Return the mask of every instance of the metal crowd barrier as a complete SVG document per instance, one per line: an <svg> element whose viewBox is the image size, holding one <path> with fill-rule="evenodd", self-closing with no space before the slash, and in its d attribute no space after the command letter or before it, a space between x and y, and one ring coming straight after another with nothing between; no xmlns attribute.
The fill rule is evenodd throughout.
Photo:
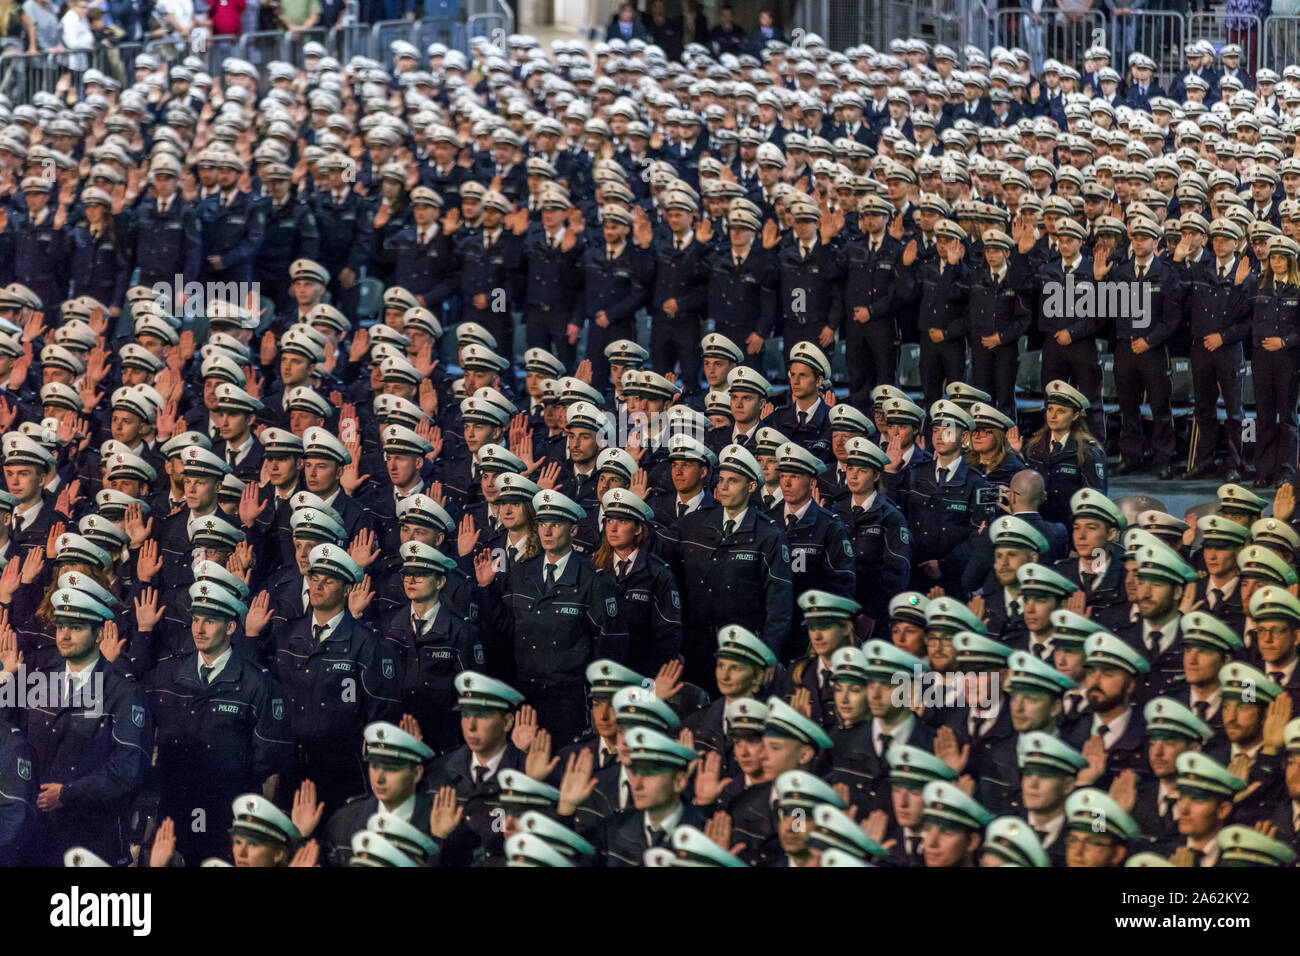
<svg viewBox="0 0 1300 956"><path fill-rule="evenodd" d="M1124 77L1128 75L1128 57L1138 51L1148 56L1156 63L1156 77L1166 86L1183 67L1184 51L1186 40L1186 22L1183 16L1175 11L1137 10L1130 14L1115 16L1111 24L1110 48L1112 55L1111 65Z"/></svg>
<svg viewBox="0 0 1300 956"><path fill-rule="evenodd" d="M1280 74L1285 66L1292 63L1300 63L1300 16L1271 16L1264 23L1261 41L1261 56L1260 65L1271 69Z"/></svg>
<svg viewBox="0 0 1300 956"><path fill-rule="evenodd" d="M1105 27L1104 16L1098 11L1088 11L1076 14L1068 14L1046 7L1038 13L1029 8L998 9L992 12L993 44L1009 47L1020 46L1028 52L1032 61L1042 62L1047 59L1057 59L1067 62L1075 60L1093 41L1095 35Z"/></svg>

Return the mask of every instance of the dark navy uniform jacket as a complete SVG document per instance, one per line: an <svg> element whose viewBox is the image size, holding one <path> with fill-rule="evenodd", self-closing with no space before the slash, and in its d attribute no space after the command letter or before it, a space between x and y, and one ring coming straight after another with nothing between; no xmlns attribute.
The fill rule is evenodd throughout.
<svg viewBox="0 0 1300 956"><path fill-rule="evenodd" d="M50 700L58 706L24 707L9 711L10 719L25 731L36 761L35 778L38 784L62 783L60 809L40 815L40 856L46 865L56 865L65 849L81 844L110 863L122 862L127 853L127 815L148 767L153 746L153 724L142 687L134 679L101 657L94 664L81 700ZM46 671L47 679L62 681L63 667Z"/></svg>
<svg viewBox="0 0 1300 956"><path fill-rule="evenodd" d="M628 633L628 647L625 664L639 674L655 675L663 664L676 659L682 642L682 618L680 593L671 569L666 562L643 546L638 551L624 579L617 579L617 563L605 574L613 581L618 594L620 626Z"/></svg>
<svg viewBox="0 0 1300 956"><path fill-rule="evenodd" d="M353 758L353 753L339 754L338 740L356 740L366 725L380 719L396 723L401 715L400 689L396 656L392 648L344 609L341 621L318 643L312 633L314 613L279 625L273 622L274 673L287 694L293 742L305 750L309 760L319 758L330 764Z"/></svg>
<svg viewBox="0 0 1300 956"><path fill-rule="evenodd" d="M1095 440L1090 440L1081 456L1074 437L1068 437L1059 451L1052 452L1050 434L1043 442L1026 444L1024 454L1027 465L1042 474L1046 489L1046 498L1040 510L1045 519L1071 527L1072 519L1069 503L1074 493L1083 488L1094 488L1104 495L1107 489L1105 453Z"/></svg>
<svg viewBox="0 0 1300 956"><path fill-rule="evenodd" d="M752 243L748 255L737 266L729 242L716 244L708 253L705 260L707 275L707 313L724 329L741 329L754 332L765 339L772 336L777 316L777 277L771 252L762 248L761 241ZM737 341L738 345L744 348L745 342Z"/></svg>
<svg viewBox="0 0 1300 956"><path fill-rule="evenodd" d="M585 667L594 659L608 658L623 662L627 652L627 633L622 620L617 594L610 578L597 572L586 557L572 551L562 572L551 589L546 588L543 565L546 555L538 554L511 567L503 590L495 581L488 591L501 602L499 608L512 632L518 680L536 681L544 686L581 685L585 680Z"/></svg>
<svg viewBox="0 0 1300 956"><path fill-rule="evenodd" d="M319 261L330 271L334 279L343 268L348 268L357 274L370 260L372 233L367 201L357 193L349 191L341 203L332 191L324 190L312 194L312 207L320 237Z"/></svg>
<svg viewBox="0 0 1300 956"><path fill-rule="evenodd" d="M685 516L663 533L664 554L679 576L686 604L686 634L709 642L727 624L738 624L757 634L778 655L788 636L794 600L789 551L782 534L771 518L750 506L729 538L723 538L722 527L726 517L724 508L700 509Z"/></svg>
<svg viewBox="0 0 1300 956"><path fill-rule="evenodd" d="M497 771L480 783L475 782L471 769L471 755L468 747L463 745L435 760L426 773L426 789L433 795L444 786L452 786L464 814L460 824L441 844L440 859L445 866L466 866L503 841L499 823L500 813L498 776L502 770L524 770L525 754L508 740Z"/></svg>
<svg viewBox="0 0 1300 956"><path fill-rule="evenodd" d="M13 866L22 864L31 841L37 812L37 785L33 752L23 732L16 727L0 728L0 865Z"/></svg>
<svg viewBox="0 0 1300 956"><path fill-rule="evenodd" d="M819 235L806 259L801 257L799 243L792 239L779 245L775 250L780 285L783 333L791 342L799 338L816 339L824 326L838 331L842 310L842 288L843 266L839 260L840 250L836 244L823 244Z"/></svg>
<svg viewBox="0 0 1300 956"><path fill-rule="evenodd" d="M581 283L581 276L578 270L585 246L583 236L576 237L573 247L566 252L560 246L552 247L541 221L530 224L523 238L522 258L525 280L523 295L525 308L531 314L544 313L566 321L570 319L575 292Z"/></svg>
<svg viewBox="0 0 1300 956"><path fill-rule="evenodd" d="M367 828L367 823L371 816L379 812L379 799L372 795L353 797L329 818L323 834L324 863L333 866L347 866L352 856L351 839L354 834ZM408 824L429 836L430 819L434 800L433 794L426 792L417 792L414 796L414 805Z"/></svg>
<svg viewBox="0 0 1300 956"><path fill-rule="evenodd" d="M132 238L134 264L141 269L141 281L146 284L156 281L175 282L174 276L180 274L188 281L196 280L200 269L202 245L197 208L177 194L172 196L166 213L160 212L157 199L147 200L137 206Z"/></svg>
<svg viewBox="0 0 1300 956"><path fill-rule="evenodd" d="M960 577L972 554L972 537L991 514L992 504L988 494L991 488L982 476L959 458L954 472L941 486L936 480L936 465L933 461L909 470L892 496L907 519L914 564L936 559L945 578Z"/></svg>
<svg viewBox="0 0 1300 956"><path fill-rule="evenodd" d="M113 229L105 229L95 238L84 224L70 231L69 298L88 294L108 307L123 306L129 279L133 266L129 241L129 229L120 217L113 217L118 220Z"/></svg>
<svg viewBox="0 0 1300 956"><path fill-rule="evenodd" d="M460 272L463 319L487 323L504 315L508 318L521 287L522 239L506 228L500 226L491 247L486 246L482 227L460 229L453 236ZM474 305L472 299L479 294L486 294L487 306L481 309ZM503 301L499 298L503 293L506 297Z"/></svg>
<svg viewBox="0 0 1300 956"><path fill-rule="evenodd" d="M433 622L420 621L420 634L416 631L409 602L399 607L385 617L380 633L387 647L396 655L399 665L402 712L412 714L420 725L425 743L437 752L444 752L456 746L459 739L459 718L454 709L456 700L453 681L462 670L481 670L484 666L484 649L476 625L457 614L441 600Z"/></svg>
<svg viewBox="0 0 1300 956"><path fill-rule="evenodd" d="M889 627L888 603L893 596L907 589L911 571L911 540L906 518L881 490L866 510L852 505L852 498L845 498L837 511L845 525L854 559L855 585L854 599L862 606L864 615L873 621L873 634L886 633Z"/></svg>
<svg viewBox="0 0 1300 956"><path fill-rule="evenodd" d="M426 242L421 242L419 227L412 223L386 239L385 243L394 255L394 284L405 288L425 303L435 316L441 318L440 305L459 288L459 265L455 257L452 239L443 232L440 225L436 225L434 235Z"/></svg>
<svg viewBox="0 0 1300 956"><path fill-rule="evenodd" d="M155 779L162 792L162 815L181 814L186 820L194 807L203 806L208 816L208 829L223 833L230 822L230 802L242 793L260 792L266 779L287 769L293 758L285 694L267 671L232 648L230 658L206 687L200 683L197 650L161 662L146 680L146 691L156 728Z"/></svg>
<svg viewBox="0 0 1300 956"><path fill-rule="evenodd" d="M866 307L871 315L869 321L887 320L902 304L904 290L900 289L902 244L887 233L882 237L880 248L873 253L870 249L870 236L860 235L843 245L842 258L846 275L843 294L844 316L842 328L851 328L855 307Z"/></svg>
<svg viewBox="0 0 1300 956"><path fill-rule="evenodd" d="M250 282L252 277L252 264L261 246L265 230L264 212L249 195L238 190L231 201L223 204L224 197L219 193L211 194L198 202L198 217L202 235L203 251L200 272L214 281ZM214 270L207 262L208 256L221 256L221 270Z"/></svg>
<svg viewBox="0 0 1300 956"><path fill-rule="evenodd" d="M646 831L646 813L629 805L628 809L617 812L607 818L586 816L587 826L579 828L582 836L592 843L607 867L644 867L644 853L650 847ZM702 811L692 804L683 802L679 826L693 826L702 829L707 821ZM558 817L560 823L573 827L578 818L576 814L570 817Z"/></svg>

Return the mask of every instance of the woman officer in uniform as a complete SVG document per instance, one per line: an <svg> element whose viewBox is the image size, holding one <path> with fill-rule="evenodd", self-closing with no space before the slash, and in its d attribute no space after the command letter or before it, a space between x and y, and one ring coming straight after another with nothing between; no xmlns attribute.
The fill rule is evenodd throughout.
<svg viewBox="0 0 1300 956"><path fill-rule="evenodd" d="M1060 380L1053 380L1046 388L1045 425L1023 446L1023 454L1028 466L1038 471L1044 478L1047 497L1041 509L1042 517L1070 526L1070 501L1075 492L1085 487L1094 488L1105 495L1107 488L1105 453L1088 428L1085 414L1091 403L1080 391Z"/></svg>
<svg viewBox="0 0 1300 956"><path fill-rule="evenodd" d="M1256 476L1253 486L1259 488L1275 486L1295 466L1297 459L1297 370L1300 365L1300 269L1297 265L1300 245L1284 235L1269 238L1267 264L1253 296L1253 314L1251 322L1252 357L1258 426L1255 462ZM1235 277L1239 286L1249 281L1249 265L1243 260Z"/></svg>
<svg viewBox="0 0 1300 956"><path fill-rule="evenodd" d="M845 483L849 493L839 506L839 513L844 523L855 554L856 590L855 596L870 624L869 636L888 638L890 624L888 609L890 597L906 589L911 573L911 548L906 519L884 490L882 474L890 458L880 447L865 437L857 436L848 440L845 446Z"/></svg>
<svg viewBox="0 0 1300 956"><path fill-rule="evenodd" d="M672 571L666 562L651 552L649 545L653 511L639 496L624 488L610 488L601 499L603 518L601 541L592 560L599 572L612 578L618 593L619 620L629 634L627 666L642 674L656 674L665 663L677 659L681 645L682 631L680 597Z"/></svg>

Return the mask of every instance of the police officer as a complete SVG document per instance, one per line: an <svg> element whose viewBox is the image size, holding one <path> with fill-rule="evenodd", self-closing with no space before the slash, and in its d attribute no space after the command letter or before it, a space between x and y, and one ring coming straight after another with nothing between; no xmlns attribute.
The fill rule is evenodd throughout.
<svg viewBox="0 0 1300 956"><path fill-rule="evenodd" d="M841 278L843 274L838 245L834 240L836 226L834 216L824 215L812 199L798 199L789 204L788 210L793 220L791 238L777 247L775 255L780 291L782 333L785 344L792 346L806 341L827 348L834 340L843 313Z"/></svg>
<svg viewBox="0 0 1300 956"><path fill-rule="evenodd" d="M307 200L292 194L292 170L282 163L266 163L261 166L260 178L266 190L266 196L257 201L265 224L263 240L253 259L253 279L261 286L263 305L274 308L276 314L289 304L288 288L284 278L284 262L295 263L299 260L315 260L319 252L320 240L316 221ZM323 267L317 266L319 273L313 278L323 286L329 282L329 274ZM290 269L289 284L299 279Z"/></svg>
<svg viewBox="0 0 1300 956"><path fill-rule="evenodd" d="M680 593L670 566L652 550L653 509L638 496L626 488L611 488L604 493L601 504L601 544L592 561L606 574L612 574L618 597L621 624L628 633L627 664L638 673L653 674L666 664L677 660L682 641L682 618Z"/></svg>
<svg viewBox="0 0 1300 956"><path fill-rule="evenodd" d="M787 375L790 387L790 402L771 415L766 423L786 436L790 441L802 446L827 464L833 459L829 407L822 397L831 380L831 364L823 351L811 341L797 342L789 351Z"/></svg>
<svg viewBox="0 0 1300 956"><path fill-rule="evenodd" d="M309 553L309 614L286 622L271 621L268 596L263 591L253 602L245 622L246 635L256 639L269 623L271 632L263 638L274 650L272 673L285 689L296 758L280 792L293 793L304 778L313 780L328 813L366 788L357 753L339 748L338 741L355 738L372 720L393 719L400 713L397 661L393 650L357 618L370 598L368 584L359 589L365 575L341 547L320 543Z"/></svg>
<svg viewBox="0 0 1300 956"><path fill-rule="evenodd" d="M452 710L454 676L465 670L483 668L485 660L484 646L476 624L455 613L441 598L455 561L428 545L411 539L400 546L402 583L406 601L387 613L380 632L399 662L402 710L415 718L422 731L422 739L438 754L454 747L458 738Z"/></svg>
<svg viewBox="0 0 1300 956"><path fill-rule="evenodd" d="M1244 237L1240 227L1231 220L1220 218L1210 223L1210 235L1215 255L1191 261L1186 248L1180 245L1173 258L1173 293L1180 301L1191 337L1190 358L1193 386L1194 412L1198 430L1193 466L1188 475L1197 478L1216 473L1216 463L1222 450L1222 473L1227 481L1240 481L1242 401L1243 341L1249 334L1250 303L1246 287L1235 282L1239 264L1237 252ZM1221 436L1217 417L1220 395L1226 418Z"/></svg>
<svg viewBox="0 0 1300 956"><path fill-rule="evenodd" d="M826 470L825 464L810 452L792 442L787 442L777 450L778 469L781 475L782 503L773 507L769 515L783 530L790 555L794 592L801 595L815 585L832 594L847 598L856 591L855 562L851 545L839 517L813 500L812 492L815 479ZM779 656L787 663L804 652L804 630L803 615L797 612L792 615L790 633Z"/></svg>
<svg viewBox="0 0 1300 956"><path fill-rule="evenodd" d="M198 202L197 215L202 238L203 261L199 277L209 282L248 283L252 280L253 262L262 243L265 231L265 214L256 201L238 187L238 178L245 170L244 162L232 153L215 156L219 189Z"/></svg>
<svg viewBox="0 0 1300 956"><path fill-rule="evenodd" d="M937 583L950 595L964 595L962 573L972 551L972 536L987 519L993 506L992 489L964 460L960 454L964 436L974 425L970 415L952 402L940 400L931 407L931 438L936 456L934 464L907 470L892 496L906 517L913 550L913 588L925 591ZM893 460L887 468L897 470Z"/></svg>
<svg viewBox="0 0 1300 956"><path fill-rule="evenodd" d="M723 449L719 459L717 484L714 492L720 507L691 511L663 534L664 553L682 584L685 603L684 632L685 679L702 687L711 688L709 659L713 648L707 636L732 623L756 631L774 652L786 645L794 606L789 550L774 520L750 505L751 496L762 481L762 472L752 454L734 444Z"/></svg>
<svg viewBox="0 0 1300 956"><path fill-rule="evenodd" d="M905 289L900 287L902 246L886 229L892 207L884 197L872 194L863 198L857 207L862 226L860 234L844 244L843 259L846 275L843 294L845 314L843 322L849 378L849 403L854 406L867 407L870 393L879 383L895 384L900 334L895 314L904 303Z"/></svg>
<svg viewBox="0 0 1300 956"><path fill-rule="evenodd" d="M572 299L580 283L579 263L584 247L581 234L575 230L569 197L561 188L543 189L538 199L539 215L524 235L522 261L525 277L523 293L523 309L528 348L550 350L559 360L562 369L571 369L575 366L576 344L568 335Z"/></svg>
<svg viewBox="0 0 1300 956"><path fill-rule="evenodd" d="M70 846L83 846L115 865L124 865L129 858L130 811L143 781L153 744L153 726L142 689L126 672L112 666L100 652L105 623L114 620L114 611L87 592L70 587L56 587L50 594L57 650L64 663L41 670L52 692L42 706L13 707L9 720L25 732L35 758L38 820L36 861L53 866ZM9 631L2 634L4 681L18 681L20 663L15 636ZM25 687L5 700L30 705Z"/></svg>
<svg viewBox="0 0 1300 956"><path fill-rule="evenodd" d="M582 692L586 665L596 657L622 661L627 653L627 633L619 616L619 603L614 585L607 576L599 574L587 558L572 549L573 529L586 513L580 505L558 492L543 490L533 498L542 553L513 565L503 583L497 582L490 555L481 551L473 562L479 585L501 602L512 638L518 680L538 714L540 724L548 728L557 740L572 740L588 725L588 707Z"/></svg>
<svg viewBox="0 0 1300 956"><path fill-rule="evenodd" d="M355 165L347 156L330 155L322 159L316 166L325 177L324 188L318 188L311 193L312 210L321 238L318 260L331 275L330 293L332 302L346 315L355 315L359 294L358 282L362 268L370 259L372 232L365 198L354 191Z"/></svg>
<svg viewBox="0 0 1300 956"><path fill-rule="evenodd" d="M636 312L646 303L654 272L654 260L647 250L650 242L649 223L638 225L644 243L629 241L629 232L633 224L633 215L619 205L607 204L599 210L602 235L588 239L579 264L583 279L583 294L575 299L573 311L566 333L569 341L575 344L584 326L587 330L587 353L592 363L592 383L601 389L609 380L608 361L603 357L606 344L621 338L635 338L634 319Z"/></svg>
<svg viewBox="0 0 1300 956"><path fill-rule="evenodd" d="M654 239L649 249L655 258L654 283L650 290L649 310L651 322L651 353L654 366L666 373L674 372L680 363L682 390L690 394L698 389L700 374L698 346L707 298L707 288L705 283L707 246L696 238L691 222L698 211L698 204L694 196L683 190L669 190L659 202L668 229Z"/></svg>
<svg viewBox="0 0 1300 956"><path fill-rule="evenodd" d="M1150 542L1135 552L1138 587L1137 605L1139 621L1117 633L1144 654L1149 665L1144 687L1136 699L1142 703L1153 697L1170 693L1183 678L1184 656L1180 609L1183 605L1184 588L1195 583L1195 571L1174 551L1157 542Z"/></svg>
<svg viewBox="0 0 1300 956"><path fill-rule="evenodd" d="M885 453L867 438L855 437L847 441L845 461L848 496L841 505L839 514L845 523L855 560L855 595L871 623L869 634L882 637L889 627L888 607L893 595L906 586L911 573L911 539L904 516L883 490L882 479L889 460Z"/></svg>
<svg viewBox="0 0 1300 956"><path fill-rule="evenodd" d="M1042 516L1048 520L1068 524L1070 498L1081 488L1094 488L1104 496L1107 485L1106 459L1103 448L1088 429L1084 414L1093 406L1091 402L1082 392L1063 381L1053 379L1045 388L1045 426L1024 445L1024 456L1027 464L1042 475L1046 486L1046 499L1041 508Z"/></svg>
<svg viewBox="0 0 1300 956"><path fill-rule="evenodd" d="M742 362L760 371L763 343L774 334L778 305L777 288L778 278L772 253L756 237L761 228L761 220L752 210L741 208L734 199L727 211L727 237L717 237L705 260L707 271L707 309L715 324L715 333L729 342L743 344L743 352L733 361ZM713 231L706 220L701 229L706 237ZM707 366L710 348L706 343L704 357Z"/></svg>
<svg viewBox="0 0 1300 956"><path fill-rule="evenodd" d="M229 825L230 801L240 793L272 789L277 776L291 766L292 754L285 694L267 671L230 643L246 610L239 597L215 581L199 580L189 586L190 626L194 650L163 661L147 678L147 694L156 729L154 766L160 794L159 816L181 821L175 847L186 860L195 861L222 854ZM188 825L200 809L206 822L201 829Z"/></svg>
<svg viewBox="0 0 1300 956"><path fill-rule="evenodd" d="M436 858L439 844L428 834L434 795L419 788L427 761L435 754L422 740L391 723L379 721L366 726L363 733L363 745L370 786L369 795L355 797L331 816L323 833L325 859L335 865L345 865L350 856L353 837L360 831L379 832L400 848L400 840L409 841L415 850ZM303 838L310 837L313 829L304 829Z"/></svg>
<svg viewBox="0 0 1300 956"><path fill-rule="evenodd" d="M179 181L182 170L181 163L169 154L159 153L150 161L149 172L153 195L137 205L135 224L130 238L132 261L140 269L139 282L141 286L154 287L161 283L172 290L169 309L179 304L184 282L198 280L202 243L197 210L179 191ZM182 277L182 287L176 289L178 275Z"/></svg>

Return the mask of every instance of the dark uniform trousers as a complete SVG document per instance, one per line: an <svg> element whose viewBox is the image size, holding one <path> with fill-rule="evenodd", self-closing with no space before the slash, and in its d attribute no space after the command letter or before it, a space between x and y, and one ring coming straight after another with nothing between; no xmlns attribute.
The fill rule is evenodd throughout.
<svg viewBox="0 0 1300 956"><path fill-rule="evenodd" d="M273 623L274 673L287 694L295 753L294 767L282 781L277 802L286 808L304 778L315 782L320 800L331 813L351 797L366 791L367 782L359 748L340 746L340 741L359 739L365 725L381 719L396 723L402 716L395 653L345 610L341 621L320 641L314 632L315 618L313 613L280 625Z"/></svg>
<svg viewBox="0 0 1300 956"><path fill-rule="evenodd" d="M1255 467L1259 478L1274 481L1296 466L1297 459L1297 429L1296 406L1300 380L1297 375L1300 364L1300 290L1288 285L1260 287L1255 296L1251 335L1257 423ZM1285 347L1276 351L1269 351L1262 346L1265 338L1282 338Z"/></svg>
<svg viewBox="0 0 1300 956"><path fill-rule="evenodd" d="M1249 335L1251 304L1247 295L1253 283L1249 280L1240 286L1235 284L1236 258L1221 273L1216 258L1204 252L1199 262L1176 265L1172 271L1174 293L1180 300L1190 335L1189 353L1194 395L1194 412L1198 433L1195 450L1194 467L1211 464L1222 445L1225 467L1238 470L1242 464L1241 426L1243 419L1242 383L1246 373L1243 340ZM1221 336L1222 344L1212 352L1203 341L1211 335ZM1225 419L1221 436L1217 413L1221 396Z"/></svg>
<svg viewBox="0 0 1300 956"><path fill-rule="evenodd" d="M617 594L612 579L597 572L585 557L572 551L562 572L548 587L544 567L546 556L541 554L515 564L509 571L504 588L496 582L488 589L509 614L513 640L518 689L537 711L539 723L558 741L570 741L588 729L590 718L585 669L593 659L608 658L621 662L627 654L627 635L620 618Z"/></svg>
<svg viewBox="0 0 1300 956"><path fill-rule="evenodd" d="M1072 383L1089 401L1088 421L1090 432L1105 445L1105 413L1102 401L1102 370L1098 358L1096 336L1100 322L1096 316L1074 317L1071 313L1082 283L1092 281L1093 261L1085 254L1073 272L1074 279L1069 279L1059 259L1041 270L1040 275L1045 285L1056 284L1061 291L1057 294L1050 291L1040 303L1038 328L1044 335L1041 373L1043 386L1057 378ZM1070 332L1070 345L1060 345L1054 336L1061 330Z"/></svg>
<svg viewBox="0 0 1300 956"><path fill-rule="evenodd" d="M845 246L843 258L845 271L843 328L849 377L849 401L855 408L870 409L870 393L878 384L896 384L900 338L895 312L899 295L901 243L887 235L881 238L879 249L871 250L871 237L861 236ZM857 306L868 309L868 321L859 321L854 317Z"/></svg>
<svg viewBox="0 0 1300 956"><path fill-rule="evenodd" d="M1140 461L1149 447L1158 466L1171 463L1176 453L1171 397L1172 390L1167 349L1163 345L1151 348L1140 354L1134 352L1131 338L1119 338L1116 343L1114 370L1121 420L1119 447L1122 457L1127 461ZM1144 437L1141 407L1144 393L1152 415L1152 434L1149 446Z"/></svg>
<svg viewBox="0 0 1300 956"><path fill-rule="evenodd" d="M192 651L159 664L147 680L148 696L156 726L156 779L160 792L159 818L171 817L176 824L177 852L195 864L211 855L225 857L229 850L232 801L241 794L261 791L264 780L289 769L293 755L285 696L268 672L233 649L223 668L205 685L201 680L198 654Z"/></svg>

